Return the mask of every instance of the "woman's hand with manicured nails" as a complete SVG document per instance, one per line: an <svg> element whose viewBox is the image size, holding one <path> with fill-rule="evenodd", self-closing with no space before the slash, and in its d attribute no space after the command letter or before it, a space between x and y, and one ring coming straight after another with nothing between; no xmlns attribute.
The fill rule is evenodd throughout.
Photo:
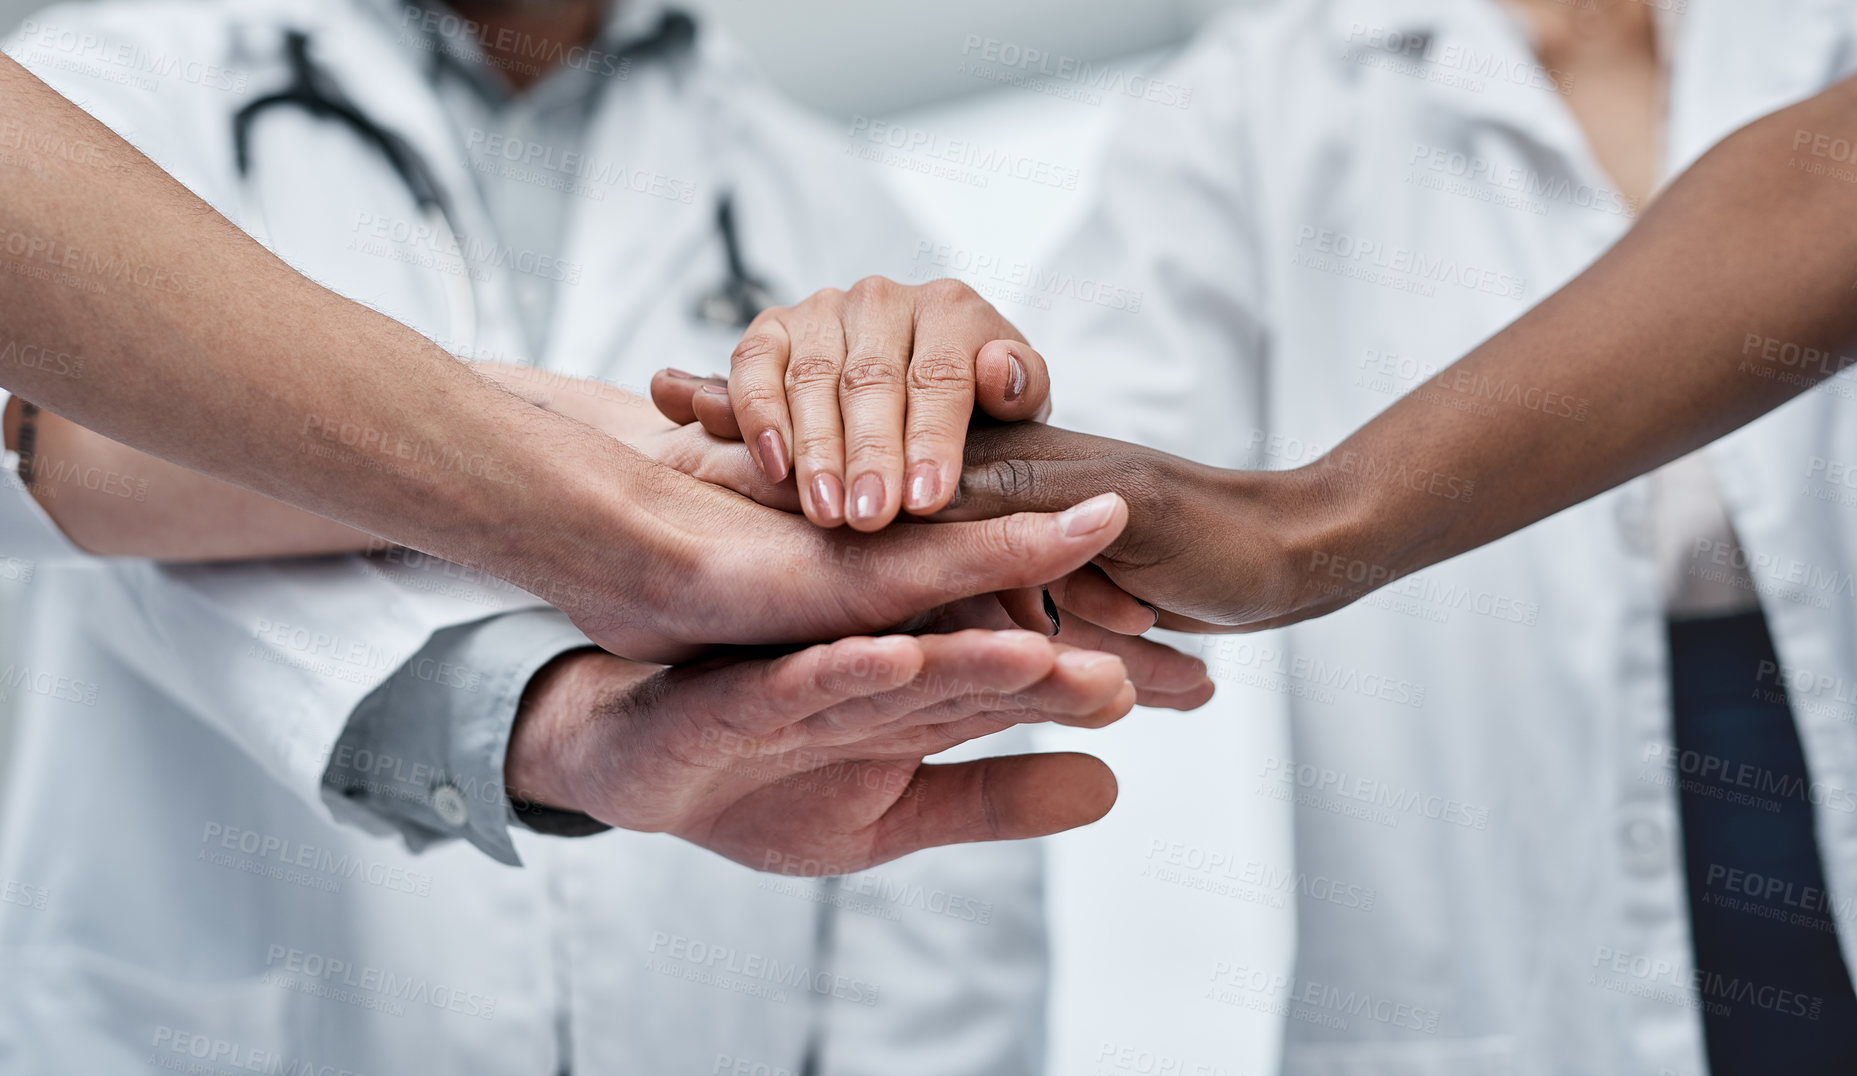
<svg viewBox="0 0 1857 1076"><path fill-rule="evenodd" d="M955 491L967 429L975 410L1000 421L1041 419L1048 414L1049 380L1043 359L996 310L969 287L948 279L911 287L873 276L844 291L828 288L795 305L766 310L750 324L732 357L727 394L697 390L688 411L668 412L675 422L699 419L713 432L748 443L765 476L777 482L793 475L805 516L818 525L876 532L903 511L922 516L944 508Z"/></svg>

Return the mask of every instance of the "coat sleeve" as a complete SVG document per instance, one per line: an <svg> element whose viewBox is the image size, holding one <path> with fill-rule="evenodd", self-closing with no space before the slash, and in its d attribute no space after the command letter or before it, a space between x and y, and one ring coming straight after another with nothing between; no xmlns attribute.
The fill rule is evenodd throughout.
<svg viewBox="0 0 1857 1076"><path fill-rule="evenodd" d="M322 778L332 751L355 709L422 649L436 632L510 611L543 607L540 599L468 568L397 549L374 557L350 556L209 566L168 566L130 560L88 569L105 577L92 589L86 629L95 644L136 674L142 689L158 693L222 735L289 791L323 811Z"/></svg>

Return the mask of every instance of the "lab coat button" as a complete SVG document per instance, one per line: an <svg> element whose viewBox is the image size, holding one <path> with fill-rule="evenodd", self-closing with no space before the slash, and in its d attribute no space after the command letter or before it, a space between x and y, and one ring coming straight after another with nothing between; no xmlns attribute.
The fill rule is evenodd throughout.
<svg viewBox="0 0 1857 1076"><path fill-rule="evenodd" d="M437 786L433 791L432 806L443 822L452 828L461 828L467 823L469 815L468 805L460 789L450 781Z"/></svg>
<svg viewBox="0 0 1857 1076"><path fill-rule="evenodd" d="M1623 823L1620 832L1627 855L1627 865L1638 873L1650 873L1668 865L1665 856L1666 835L1665 828L1657 822L1646 819L1636 819Z"/></svg>

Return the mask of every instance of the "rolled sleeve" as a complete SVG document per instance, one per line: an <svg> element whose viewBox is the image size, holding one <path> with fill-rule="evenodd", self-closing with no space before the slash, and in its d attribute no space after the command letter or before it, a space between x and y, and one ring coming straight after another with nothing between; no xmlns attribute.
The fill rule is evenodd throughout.
<svg viewBox="0 0 1857 1076"><path fill-rule="evenodd" d="M18 477L19 454L14 449L0 450L0 563L6 564L7 578L29 578L37 564L90 559L90 555L72 543ZM0 411L3 411L13 394L0 389ZM6 357L4 349L0 349L0 360Z"/></svg>
<svg viewBox="0 0 1857 1076"><path fill-rule="evenodd" d="M527 682L554 657L593 645L563 614L549 608L508 613L440 631L355 708L334 747L322 778L323 796L337 818L376 833L399 833L414 853L444 840L464 838L501 864L521 865L509 833L510 806L503 782L505 755L517 710Z"/></svg>

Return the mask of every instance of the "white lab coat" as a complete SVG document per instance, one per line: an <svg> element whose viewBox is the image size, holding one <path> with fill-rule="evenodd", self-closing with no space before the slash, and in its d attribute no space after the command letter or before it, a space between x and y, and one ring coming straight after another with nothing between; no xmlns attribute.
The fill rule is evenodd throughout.
<svg viewBox="0 0 1857 1076"><path fill-rule="evenodd" d="M513 871L458 841L419 855L332 818L318 781L349 711L436 631L536 600L448 568L342 557L228 567L173 567L81 557L15 487L4 511L11 555L31 576L24 647L4 674L21 711L0 855L0 1071L121 1072L192 1066L317 1073L797 1073L810 1037L825 1042L821 1073L1037 1072L1044 969L1035 845L949 849L886 865L834 895L812 880L764 877L668 837L614 832L578 841L515 835L526 868ZM622 177L600 197L577 201L566 260L578 277L560 286L545 368L639 388L659 366L723 369L737 333L693 321L696 299L725 279L713 208L718 187L733 184L746 259L787 300L884 268L899 276L917 239L877 183L705 34L690 64L638 63L591 121L584 152ZM357 2L69 6L35 15L12 52L233 218L241 206L229 135L236 108L284 83L283 29L308 28L317 60L375 121L413 141L451 195L462 234L493 239L462 149L411 52ZM345 128L293 110L269 113L256 128L256 190L275 250L309 276L443 341L450 319L440 259L415 243L375 240L365 220L416 221L412 199L384 161ZM508 270L490 265L475 283L479 357L524 354Z"/></svg>
<svg viewBox="0 0 1857 1076"><path fill-rule="evenodd" d="M1649 544L1644 480L1401 582L1339 614L1280 632L1206 642L1216 677L1281 693L1289 711L1294 758L1233 758L1205 809L1293 801L1298 878L1332 878L1376 895L1369 905L1312 894L1298 899L1298 959L1290 981L1273 981L1268 963L1217 949L1191 954L1201 993L1180 1011L1183 1022L1230 1020L1234 1007L1285 1014L1285 1073L1348 1076L1702 1072L1670 740L1663 606ZM1312 461L1386 406L1570 279L1627 230L1629 219L1518 29L1491 0L1317 0L1264 5L1217 23L1160 80L1192 89L1189 109L1139 102L1110 144L1101 195L1060 257L1010 282L1040 299L1034 336L1053 363L1055 422L1143 442L1226 466L1292 467ZM1857 961L1857 759L1857 515L1846 487L1825 481L1857 456L1857 381L1842 376L1708 451L1771 623L1814 780L1818 831L1847 962ZM1689 0L1675 44L1668 169L1678 171L1739 124L1826 86L1857 63L1857 7L1832 0ZM1579 435L1578 403L1525 398L1488 407L1557 407ZM1052 887L1088 885L1088 869L1054 873ZM1784 372L1786 363L1755 359L1752 377ZM1802 152L1795 164L1837 165Z"/></svg>

